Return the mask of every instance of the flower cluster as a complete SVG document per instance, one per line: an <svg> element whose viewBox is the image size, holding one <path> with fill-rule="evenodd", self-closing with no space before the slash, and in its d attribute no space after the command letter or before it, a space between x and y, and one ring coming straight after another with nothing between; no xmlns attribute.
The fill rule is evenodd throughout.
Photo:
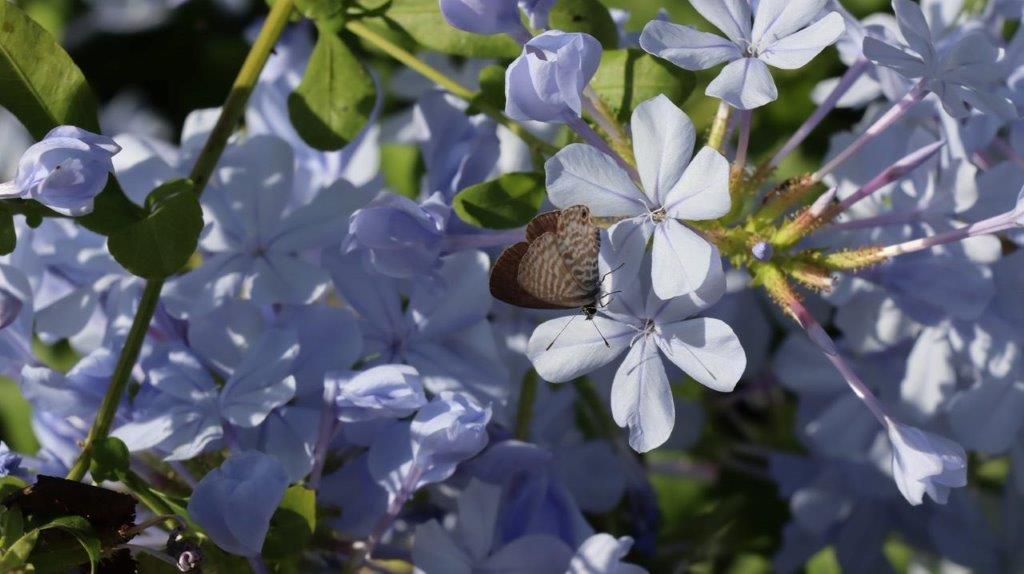
<svg viewBox="0 0 1024 574"><path fill-rule="evenodd" d="M0 479L22 485L46 475L119 483L142 501L139 531L179 522L169 541L104 544L103 553L153 554L187 572L205 559L243 571L350 571L630 573L701 563L714 571L758 551L780 572L797 571L824 551L850 572L886 571L895 539L920 564L952 563L979 571L1020 571L1024 520L1024 317L1024 233L1024 31L1019 3L892 0L892 11L857 19L837 0L689 0L704 22L665 12L627 33L628 14L591 1L439 0L412 11L404 3L276 1L224 108L192 111L177 140L114 117L125 108L108 105L103 135L70 124L39 129L61 110L0 116L20 159L0 168L0 349L0 370L32 408L28 444L9 433L8 408L0 408ZM581 310L519 308L494 299L494 263L507 247L564 229L536 215L585 205L600 240L597 299ZM798 98L772 70L801 70L834 45L846 70L814 89L815 111L771 150L756 141L762 113ZM774 494L768 543L752 543L739 517ZM577 281L562 243L541 271ZM384 75L365 65L386 56L410 68ZM725 64L691 100L695 74ZM403 29L401 42L378 31L379 16ZM709 504L679 504L680 483ZM827 125L827 150L803 144ZM837 106L856 112L857 122L828 117ZM411 44L458 58L408 51ZM0 564L14 559L14 551L0 546Z"/></svg>

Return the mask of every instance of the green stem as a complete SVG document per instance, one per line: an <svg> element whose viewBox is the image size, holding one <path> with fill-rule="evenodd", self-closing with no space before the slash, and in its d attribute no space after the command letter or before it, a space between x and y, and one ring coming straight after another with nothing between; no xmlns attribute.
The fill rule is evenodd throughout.
<svg viewBox="0 0 1024 574"><path fill-rule="evenodd" d="M133 471L130 470L119 477L122 483L145 505L157 515L168 516L177 516L177 513L159 496L151 491L153 490L144 479Z"/></svg>
<svg viewBox="0 0 1024 574"><path fill-rule="evenodd" d="M727 103L722 101L718 108L712 124L707 144L711 148L721 152L724 145L724 141L732 108Z"/></svg>
<svg viewBox="0 0 1024 574"><path fill-rule="evenodd" d="M517 407L515 433L515 438L522 441L529 441L529 436L530 424L532 419L533 407L535 401L538 388L538 378L535 370L531 370L525 375L520 393Z"/></svg>
<svg viewBox="0 0 1024 574"><path fill-rule="evenodd" d="M374 31L360 21L352 20L345 23L345 29L379 49L392 58L425 77L457 97L471 103L483 113L508 129L531 147L550 156L557 152L558 148L539 138L506 116L499 110L481 101L474 101L475 93L421 60L413 54Z"/></svg>
<svg viewBox="0 0 1024 574"><path fill-rule="evenodd" d="M259 34L241 68L222 109L221 113L190 174L197 194L201 194L226 146L228 140L242 116L248 99L271 52L289 19L293 8L294 0L277 0L271 9ZM136 314L99 410L86 438L82 451L67 475L68 480L82 480L89 468L94 445L107 437L118 407L130 381L130 377L158 303L164 279L149 279L146 283Z"/></svg>
<svg viewBox="0 0 1024 574"><path fill-rule="evenodd" d="M268 58L290 18L295 0L277 0L273 5L234 82L222 108L221 114L193 167L190 176L195 186L196 193L201 195L229 139L242 119L248 99Z"/></svg>
<svg viewBox="0 0 1024 574"><path fill-rule="evenodd" d="M92 451L96 443L107 437L114 419L118 406L130 380L130 376L140 351L158 302L164 280L151 280L146 283L136 314L117 362L111 381L104 396L97 415L87 436L81 452L67 476L68 480L81 480L85 475L90 465Z"/></svg>

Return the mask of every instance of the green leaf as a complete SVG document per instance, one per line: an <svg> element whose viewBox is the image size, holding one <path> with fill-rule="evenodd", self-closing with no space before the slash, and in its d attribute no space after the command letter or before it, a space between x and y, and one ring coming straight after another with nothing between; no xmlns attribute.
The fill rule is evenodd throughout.
<svg viewBox="0 0 1024 574"><path fill-rule="evenodd" d="M470 107L467 111L468 115L478 113L479 106L484 105L497 110L503 110L506 104L505 87L505 67L491 64L480 70L479 77L480 91L473 97Z"/></svg>
<svg viewBox="0 0 1024 574"><path fill-rule="evenodd" d="M34 547L29 561L39 572L55 572L66 571L88 560L90 572L95 572L102 553L102 545L88 521L81 517L74 516L58 517L36 529L41 533L46 530L57 530L70 536L77 544L72 546L63 539L46 535ZM80 549L85 551L85 560L83 560Z"/></svg>
<svg viewBox="0 0 1024 574"><path fill-rule="evenodd" d="M514 58L520 54L521 48L516 42L506 35L483 36L459 30L453 27L446 21L441 13L438 0L394 0L386 15L384 26L395 24L401 28L414 40L424 48L448 54L469 57L492 58ZM367 24L380 28L380 20L371 25L371 20L366 20Z"/></svg>
<svg viewBox="0 0 1024 574"><path fill-rule="evenodd" d="M522 226L529 222L537 213L544 198L544 175L539 173L509 173L498 178L464 189L455 196L453 203L454 210L462 220L475 226L492 229L508 229Z"/></svg>
<svg viewBox="0 0 1024 574"><path fill-rule="evenodd" d="M552 7L549 16L549 27L556 30L586 33L596 38L604 48L610 50L618 47L619 36L618 29L607 8L598 0L560 0Z"/></svg>
<svg viewBox="0 0 1024 574"><path fill-rule="evenodd" d="M24 519L21 509L17 508L5 508L0 516L0 548L7 549L24 535Z"/></svg>
<svg viewBox="0 0 1024 574"><path fill-rule="evenodd" d="M0 558L0 572L6 572L25 565L39 537L40 532L39 529L34 529L19 538Z"/></svg>
<svg viewBox="0 0 1024 574"><path fill-rule="evenodd" d="M316 523L316 491L297 485L289 487L271 520L270 527L262 549L262 555L269 559L277 560L296 555L304 550L315 529Z"/></svg>
<svg viewBox="0 0 1024 574"><path fill-rule="evenodd" d="M139 221L144 217L145 211L126 197L115 177L110 177L105 188L94 200L94 210L90 214L79 217L76 221L91 231L108 237L114 233L125 228L130 225Z"/></svg>
<svg viewBox="0 0 1024 574"><path fill-rule="evenodd" d="M344 0L295 0L296 8L307 18L313 20L326 20L338 16L344 7Z"/></svg>
<svg viewBox="0 0 1024 574"><path fill-rule="evenodd" d="M17 7L7 1L0 4L0 104L12 112L36 139L40 139L53 127L64 124L75 125L94 132L99 132L96 101L82 73L53 37Z"/></svg>
<svg viewBox="0 0 1024 574"><path fill-rule="evenodd" d="M117 480L129 470L129 451L125 444L119 439L115 437L106 437L105 439L95 444L91 459L90 473L95 481L100 482L108 480L112 481Z"/></svg>
<svg viewBox="0 0 1024 574"><path fill-rule="evenodd" d="M376 101L376 87L374 81L362 63L337 35L321 30L301 83L288 99L289 117L296 130L307 144L319 150L337 150L344 146L358 135L369 119Z"/></svg>
<svg viewBox="0 0 1024 574"><path fill-rule="evenodd" d="M592 81L591 86L622 122L629 121L631 113L639 104L660 94L664 94L678 106L683 105L695 86L695 76L692 72L680 69L667 62L636 49L604 51L598 71Z"/></svg>
<svg viewBox="0 0 1024 574"><path fill-rule="evenodd" d="M190 180L175 180L159 187L147 197L148 215L141 220L110 235L108 239L108 249L113 257L129 272L144 278L164 278L178 271L185 265L196 249L199 235L203 227L202 211Z"/></svg>
<svg viewBox="0 0 1024 574"><path fill-rule="evenodd" d="M395 192L414 200L418 198L420 190L420 181L425 172L425 166L418 146L410 144L386 143L381 146L381 169L386 185Z"/></svg>
<svg viewBox="0 0 1024 574"><path fill-rule="evenodd" d="M27 483L21 479L14 476L8 476L0 478L0 500L5 499L11 495L24 489L27 485Z"/></svg>

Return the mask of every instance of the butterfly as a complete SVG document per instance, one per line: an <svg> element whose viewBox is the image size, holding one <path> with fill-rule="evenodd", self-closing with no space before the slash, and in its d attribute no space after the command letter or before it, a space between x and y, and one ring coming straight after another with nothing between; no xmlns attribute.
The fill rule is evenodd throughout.
<svg viewBox="0 0 1024 574"><path fill-rule="evenodd" d="M581 204L561 210L540 214L529 223L526 230L526 241L517 243L504 250L495 263L490 276L490 291L495 298L516 306L534 309L566 309L579 308L588 321L596 315L601 297L601 279L599 275L598 258L601 243L600 230L592 221L589 208Z"/></svg>

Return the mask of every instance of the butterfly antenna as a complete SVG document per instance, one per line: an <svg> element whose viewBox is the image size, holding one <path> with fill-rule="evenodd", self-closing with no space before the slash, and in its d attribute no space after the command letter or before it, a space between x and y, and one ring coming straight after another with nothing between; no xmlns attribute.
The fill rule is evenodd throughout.
<svg viewBox="0 0 1024 574"><path fill-rule="evenodd" d="M607 348L610 348L610 344L599 328L596 322L591 321L591 322L601 337L604 343Z"/></svg>
<svg viewBox="0 0 1024 574"><path fill-rule="evenodd" d="M599 283L603 283L604 279L608 277L608 276L622 268L624 266L625 262L621 262L615 269L608 270L605 274L601 276Z"/></svg>
<svg viewBox="0 0 1024 574"><path fill-rule="evenodd" d="M610 297L615 294L621 293L623 291L621 290L617 290L615 291L603 294L601 296L602 299L606 297ZM599 305L602 307L607 307L612 301L610 298L605 304L604 302Z"/></svg>
<svg viewBox="0 0 1024 574"><path fill-rule="evenodd" d="M562 335L567 328L578 315L573 315L560 330L556 336L546 348L545 351L550 350L559 337Z"/></svg>

